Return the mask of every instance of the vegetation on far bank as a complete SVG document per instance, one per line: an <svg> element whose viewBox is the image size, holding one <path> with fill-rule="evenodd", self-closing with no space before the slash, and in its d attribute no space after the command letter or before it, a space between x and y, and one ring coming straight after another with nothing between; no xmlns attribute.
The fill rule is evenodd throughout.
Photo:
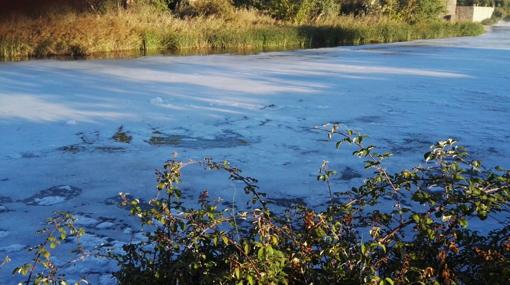
<svg viewBox="0 0 510 285"><path fill-rule="evenodd" d="M494 6L495 10L491 18L483 21L482 23L485 25L491 25L496 23L500 21L510 21L510 0L497 0L493 2L488 0L485 0L485 3L487 6ZM470 1L475 3L476 4L484 4L484 3L476 3L476 1L472 0ZM471 3L469 2L469 0L467 4ZM489 2L491 3L486 3Z"/></svg>
<svg viewBox="0 0 510 285"><path fill-rule="evenodd" d="M75 5L42 8L2 15L0 19L0 59L8 60L32 57L45 57L55 55L83 56L107 52L148 51L167 50L181 52L197 50L237 50L241 51L365 44L370 43L382 43L444 37L477 35L483 33L483 26L475 23L450 23L439 19L443 9L442 0L409 1L370 1L370 6L363 1L329 0L278 0L274 1L254 0L241 1L213 0L176 1L172 0L97 0L77 1Z"/></svg>
<svg viewBox="0 0 510 285"><path fill-rule="evenodd" d="M118 284L365 284L382 285L405 284L507 284L510 279L510 233L509 220L488 218L504 217L510 206L510 170L486 168L480 161L471 159L467 152L452 139L438 142L424 155L424 162L415 167L394 172L389 171L383 166L391 154L379 151L375 146L366 143L368 137L335 124L323 126L330 140L334 141L337 148L352 147L353 155L362 159L364 166L370 173L359 186L351 189L335 189L333 182L336 174L324 160L316 175L329 197L323 207L311 208L300 202L280 209L257 185L257 180L247 176L227 162L217 162L207 159L202 162L168 161L157 175L157 195L148 202L120 193L121 203L145 228L146 239L129 242L120 253L96 253L116 261L119 267L113 276ZM14 273L24 276L24 284L67 284L51 254L53 248L83 234L82 230L74 226L74 219L71 215L58 213L41 232L47 238L34 248L34 260L15 269ZM183 197L189 196L191 190L181 188L182 169L195 166L225 172L233 182L243 186L248 197L246 205L236 202L224 204L221 200L211 199L208 191L200 193L196 206L184 206ZM470 224L475 221L489 226L486 233L477 232ZM83 280L76 284L89 284Z"/></svg>

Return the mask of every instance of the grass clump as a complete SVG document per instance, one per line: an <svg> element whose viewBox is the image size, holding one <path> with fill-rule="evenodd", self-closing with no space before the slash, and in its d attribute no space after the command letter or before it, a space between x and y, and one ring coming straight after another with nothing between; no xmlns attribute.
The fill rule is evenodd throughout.
<svg viewBox="0 0 510 285"><path fill-rule="evenodd" d="M125 131L123 126L120 126L117 130L112 137L113 140L117 142L123 143L127 143L127 144L131 143L131 142L133 138L129 133L130 132Z"/></svg>

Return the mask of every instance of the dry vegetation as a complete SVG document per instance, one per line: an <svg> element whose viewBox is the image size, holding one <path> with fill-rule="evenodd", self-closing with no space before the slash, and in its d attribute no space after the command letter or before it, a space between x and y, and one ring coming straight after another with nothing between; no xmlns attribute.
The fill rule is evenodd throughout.
<svg viewBox="0 0 510 285"><path fill-rule="evenodd" d="M413 25L381 17L366 17L339 16L301 24L289 21L276 20L255 10L239 9L208 13L192 10L183 11L180 17L172 13L150 5L139 5L126 10L121 8L98 12L78 13L70 10L65 12L51 13L42 17L4 17L0 21L0 59L8 60L57 55L86 56L100 53L166 50L182 52L201 50L223 50L227 49L254 50L324 46L402 41L417 39L479 34L484 31L480 24L460 23L453 24L437 21Z"/></svg>

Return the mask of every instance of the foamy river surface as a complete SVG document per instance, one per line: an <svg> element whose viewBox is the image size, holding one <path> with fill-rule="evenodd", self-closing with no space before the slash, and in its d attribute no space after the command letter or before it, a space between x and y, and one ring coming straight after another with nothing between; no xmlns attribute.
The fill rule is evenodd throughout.
<svg viewBox="0 0 510 285"><path fill-rule="evenodd" d="M348 151L338 152L315 127L330 122L339 122L369 135L371 143L393 152L395 156L388 163L389 168L409 167L421 163L422 155L437 140L453 137L489 166L500 165L510 169L510 26L501 24L481 37L420 41L398 44L346 47L267 53L246 56L222 55L178 57L144 57L135 59L70 61L40 60L0 64L0 259L7 254L15 261L0 270L0 280L10 280L11 267L29 259L25 249L37 241L35 232L53 211L68 210L78 216L78 224L86 229L87 234L82 241L90 249L99 244L119 250L123 243L140 237L139 229L126 211L117 207L117 193L124 192L147 199L154 195L154 170L173 157L184 160L212 157L218 160L228 159L247 174L259 179L261 188L282 205L301 200L312 206L320 206L329 193L315 178L322 161L329 160L331 168L339 172L333 181L335 192L360 184L362 177L367 175L360 162L350 156ZM224 175L192 168L185 171L183 187L189 202L206 187L212 197L221 197L226 201L243 200L242 186L230 183ZM87 275L92 284L110 284L114 263L92 256L77 265L64 265L64 272L71 276ZM119 141L113 138L120 127L130 139Z"/></svg>

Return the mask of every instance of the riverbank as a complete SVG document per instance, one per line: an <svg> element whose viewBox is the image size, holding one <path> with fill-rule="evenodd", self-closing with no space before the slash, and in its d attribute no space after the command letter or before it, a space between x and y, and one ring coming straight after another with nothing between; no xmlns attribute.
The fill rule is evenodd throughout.
<svg viewBox="0 0 510 285"><path fill-rule="evenodd" d="M275 20L256 11L239 9L226 16L180 18L167 11L162 11L150 6L145 6L134 9L118 9L100 13L78 13L70 12L35 18L21 17L0 19L0 60L15 60L53 56L72 56L76 57L91 56L102 53L144 53L154 51L173 51L179 53L187 53L205 50L215 52L226 50L248 51L255 50L301 48L398 42L413 40L478 35L484 32L483 25L475 23L450 23L438 21L410 24L380 17L362 17L340 16L304 24Z"/></svg>

